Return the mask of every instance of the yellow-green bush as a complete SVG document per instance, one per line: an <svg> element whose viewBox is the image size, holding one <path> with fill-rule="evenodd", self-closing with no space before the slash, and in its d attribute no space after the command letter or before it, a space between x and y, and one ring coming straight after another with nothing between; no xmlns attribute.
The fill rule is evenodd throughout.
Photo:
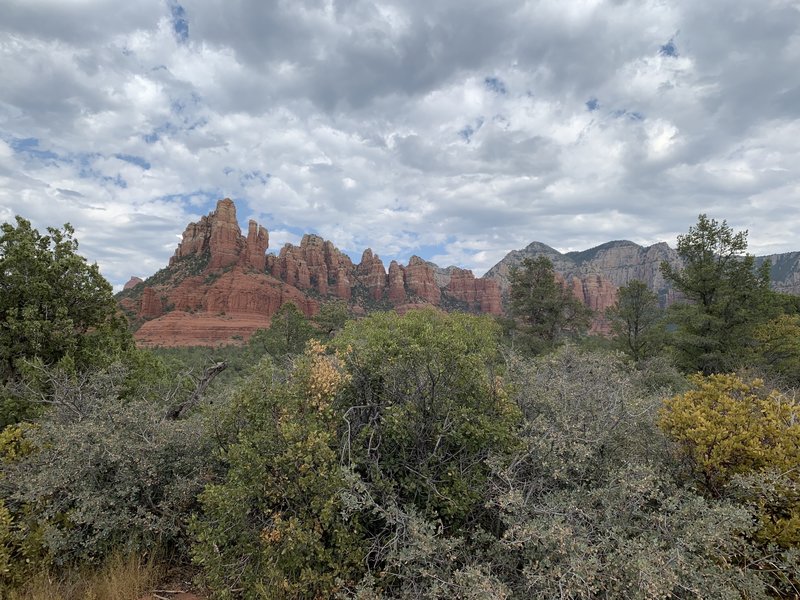
<svg viewBox="0 0 800 600"><path fill-rule="evenodd" d="M776 390L766 390L760 380L745 381L735 375L719 375L706 376L696 375L691 378L697 388L665 401L658 424L677 442L680 456L688 462L701 488L706 494L717 497L746 489L743 499L755 504L760 512L761 527L760 536L765 541L790 546L800 543L800 403Z"/></svg>

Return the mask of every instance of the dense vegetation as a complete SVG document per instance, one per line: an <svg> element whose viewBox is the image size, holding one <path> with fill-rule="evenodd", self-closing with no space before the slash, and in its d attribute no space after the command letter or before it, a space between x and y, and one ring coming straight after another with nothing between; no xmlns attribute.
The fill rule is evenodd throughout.
<svg viewBox="0 0 800 600"><path fill-rule="evenodd" d="M793 598L800 590L800 406L795 398L800 379L800 318L795 300L773 293L745 254L746 236L704 216L678 243L685 269L663 269L685 299L665 310L641 282L629 282L608 314L612 338L586 338L587 314L564 294L547 259L525 262L512 276L511 321L431 310L377 313L347 322L346 307L332 302L313 323L288 304L245 347L139 351L119 323L108 286L80 256L69 228L42 236L25 221L3 226L0 249L2 405L5 428L0 435L0 595L22 598L42 582L106 572L126 564L183 565L214 598ZM70 597L103 597L85 587ZM67 268L71 276L57 282L51 273Z"/></svg>

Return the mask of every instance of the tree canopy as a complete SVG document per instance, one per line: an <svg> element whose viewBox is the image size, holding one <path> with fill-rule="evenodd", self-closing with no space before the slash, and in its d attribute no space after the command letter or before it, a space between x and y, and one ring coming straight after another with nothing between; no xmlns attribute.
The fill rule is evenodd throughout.
<svg viewBox="0 0 800 600"><path fill-rule="evenodd" d="M545 255L534 258L526 257L519 268L512 269L510 275L510 305L512 315L521 323L522 339L534 352L540 352L554 346L564 338L585 332L589 324L590 312L563 284L556 280L556 276L552 262Z"/></svg>
<svg viewBox="0 0 800 600"><path fill-rule="evenodd" d="M636 361L643 359L655 351L661 342L661 338L658 326L663 318L663 312L659 305L658 298L642 281L634 280L618 289L618 299L614 306L607 310L606 315L611 322L611 327L618 347Z"/></svg>
<svg viewBox="0 0 800 600"><path fill-rule="evenodd" d="M132 339L113 297L111 285L102 277L96 264L90 264L79 254L73 228L67 223L62 229L48 228L46 235L41 234L24 218L16 217L16 225L7 222L0 226L0 383L4 384L18 377L26 362L35 359L47 365L67 362L78 368L98 363L117 351L132 348Z"/></svg>
<svg viewBox="0 0 800 600"><path fill-rule="evenodd" d="M747 255L747 231L735 233L725 221L719 222L701 214L696 225L690 228L687 234L678 236L677 252L683 263L683 269L676 269L666 262L662 263L661 270L665 278L672 283L689 303L677 303L672 310L672 318L679 326L674 342L680 366L689 371L696 370L707 374L734 369L741 360L752 337L753 327L768 318L772 299L769 284L769 262L756 271L753 255Z"/></svg>

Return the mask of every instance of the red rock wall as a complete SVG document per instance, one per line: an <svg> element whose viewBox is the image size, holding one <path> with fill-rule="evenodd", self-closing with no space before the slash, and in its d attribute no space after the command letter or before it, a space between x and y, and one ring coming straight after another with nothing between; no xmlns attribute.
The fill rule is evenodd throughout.
<svg viewBox="0 0 800 600"><path fill-rule="evenodd" d="M471 270L453 269L446 289L448 294L456 300L466 303L471 310L484 313L498 315L502 314L502 305L499 285L494 280L476 279Z"/></svg>

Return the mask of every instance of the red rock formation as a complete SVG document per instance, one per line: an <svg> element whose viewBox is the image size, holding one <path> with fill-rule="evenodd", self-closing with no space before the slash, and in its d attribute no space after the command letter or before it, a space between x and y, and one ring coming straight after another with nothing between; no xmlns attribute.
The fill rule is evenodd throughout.
<svg viewBox="0 0 800 600"><path fill-rule="evenodd" d="M243 237L236 216L236 209L232 200L226 198L217 202L216 209L197 223L189 224L183 234L182 240L169 264L174 265L178 259L193 255L203 255L207 253L209 257L207 269L218 269L240 264L260 271L264 270L266 260L264 254L268 247L268 234L267 230L250 220L247 238Z"/></svg>
<svg viewBox="0 0 800 600"><path fill-rule="evenodd" d="M387 298L392 304L396 305L404 303L406 299L405 282L405 269L393 260L390 264L388 272L388 289L386 293Z"/></svg>
<svg viewBox="0 0 800 600"><path fill-rule="evenodd" d="M382 262L378 256L373 254L372 250L368 248L363 252L361 261L356 268L357 277L367 289L371 297L375 300L381 300L385 292L388 282L386 270Z"/></svg>
<svg viewBox="0 0 800 600"><path fill-rule="evenodd" d="M580 285L581 296L578 297L591 309L603 315L606 310L615 304L617 300L617 288L612 282L598 274L590 274L581 278Z"/></svg>
<svg viewBox="0 0 800 600"><path fill-rule="evenodd" d="M278 257L267 259L267 268L273 276L301 289L313 289L323 296L331 294L342 299L350 300L352 289L352 275L355 269L351 260L331 243L315 235L305 234L299 246L287 244L282 248Z"/></svg>
<svg viewBox="0 0 800 600"><path fill-rule="evenodd" d="M209 270L228 267L237 263L245 245L237 219L235 205L230 199L225 199L218 202L214 217L210 219L211 227L209 242L209 247L211 256L208 266Z"/></svg>
<svg viewBox="0 0 800 600"><path fill-rule="evenodd" d="M146 321L135 335L141 345L182 345L242 342L257 328L264 327L283 304L291 302L310 318L320 310L317 298L335 297L351 301L355 286L363 286L374 301L385 301L401 310L419 306L442 305L442 294L465 304L473 311L500 314L500 292L496 281L475 278L471 272L455 268L440 269L418 257L412 257L407 268L393 260L387 271L379 257L367 249L357 266L331 243L315 235L304 235L299 246L286 244L277 256L265 254L269 241L268 231L253 221L249 222L246 238L241 233L233 202L225 198L218 202L214 211L187 227L170 263L171 269L154 284L121 300L121 305L138 319ZM179 260L193 255L203 257L205 262L184 262ZM206 263L201 273L197 271L198 266ZM354 306L356 312L364 307Z"/></svg>
<svg viewBox="0 0 800 600"><path fill-rule="evenodd" d="M207 313L190 313L179 311L174 311L146 323L134 334L138 345L142 347L208 346L235 345L245 343L257 329L268 328L270 320L262 315L214 315Z"/></svg>
<svg viewBox="0 0 800 600"><path fill-rule="evenodd" d="M269 245L269 238L268 231L264 227L257 224L254 220L250 220L248 224L248 233L245 244L245 251L243 255L243 264L259 272L263 272L266 267L266 258L265 253Z"/></svg>
<svg viewBox="0 0 800 600"><path fill-rule="evenodd" d="M163 315L155 309L161 307L161 301L153 288L146 288L143 294L140 316L149 320L135 334L136 342L145 345L180 346L190 345L215 345L219 343L231 343L231 336L236 336L235 341L246 340L256 329L266 327L270 319L284 303L292 302L309 318L319 312L319 304L296 288L287 285L266 274L247 272L238 266L212 279L197 277L186 278L174 288L165 290L168 304L174 305L174 310ZM189 315L193 318L176 317L175 314ZM188 327L201 329L196 331Z"/></svg>
<svg viewBox="0 0 800 600"><path fill-rule="evenodd" d="M204 253L208 248L208 240L210 236L211 227L208 221L210 215L202 217L200 223L190 223L184 231L182 239L169 263L171 266L179 259L191 255Z"/></svg>
<svg viewBox="0 0 800 600"><path fill-rule="evenodd" d="M476 279L471 271L457 268L450 268L450 277L446 288L448 295L459 301L466 303L470 310L497 315L502 314L502 308L500 288L496 281L485 279Z"/></svg>
<svg viewBox="0 0 800 600"><path fill-rule="evenodd" d="M163 305L161 299L152 287L146 287L142 294L140 308L140 313L143 318L150 319L159 317L163 312Z"/></svg>
<svg viewBox="0 0 800 600"><path fill-rule="evenodd" d="M132 276L128 282L124 285L123 290L127 290L130 289L143 282L143 280L142 279L138 277Z"/></svg>
<svg viewBox="0 0 800 600"><path fill-rule="evenodd" d="M418 297L428 303L435 305L439 305L441 298L441 291L436 282L434 268L428 263L419 257L412 256L405 270L405 281L410 293Z"/></svg>

